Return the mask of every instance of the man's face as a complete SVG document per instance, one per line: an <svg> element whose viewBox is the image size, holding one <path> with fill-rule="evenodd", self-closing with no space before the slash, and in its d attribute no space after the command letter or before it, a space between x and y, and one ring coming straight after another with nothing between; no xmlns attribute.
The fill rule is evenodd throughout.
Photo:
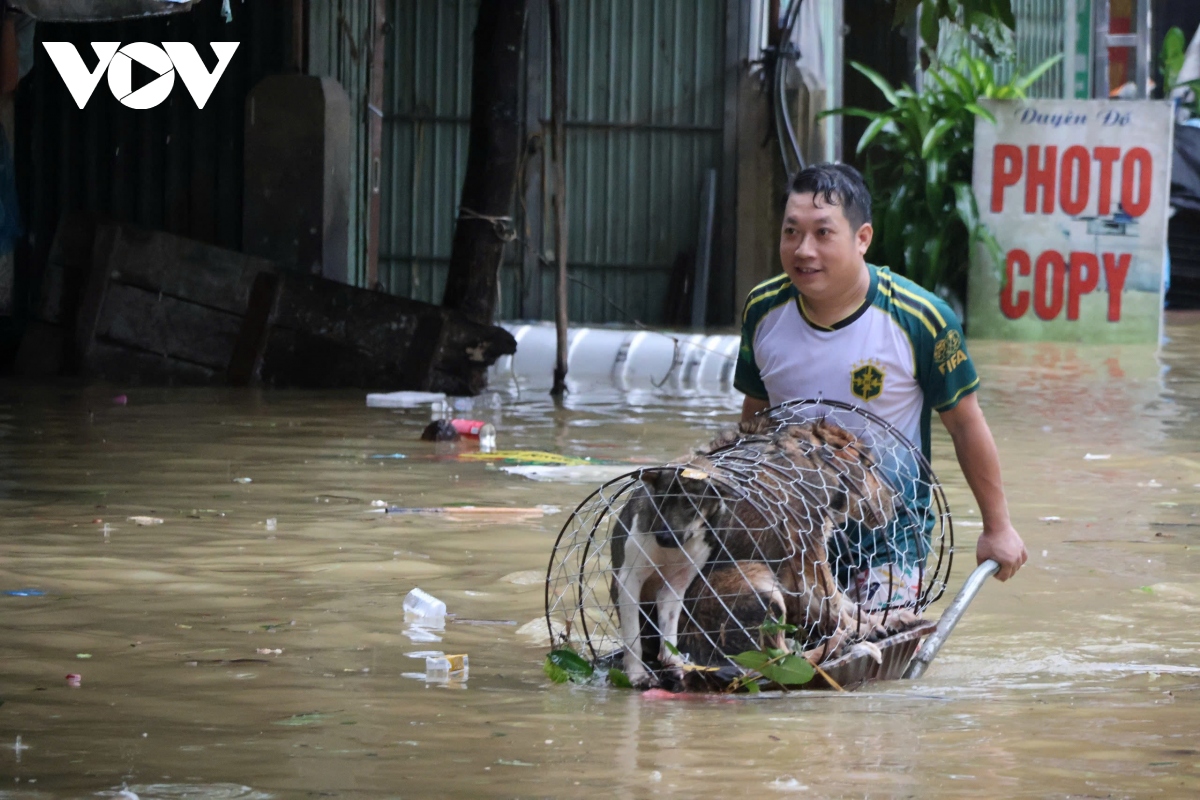
<svg viewBox="0 0 1200 800"><path fill-rule="evenodd" d="M856 230L845 216L841 205L830 204L812 194L791 193L786 204L780 240L780 254L783 270L804 297L817 300L836 297L848 291L861 279L863 259L871 241L873 230L869 223L865 223Z"/></svg>

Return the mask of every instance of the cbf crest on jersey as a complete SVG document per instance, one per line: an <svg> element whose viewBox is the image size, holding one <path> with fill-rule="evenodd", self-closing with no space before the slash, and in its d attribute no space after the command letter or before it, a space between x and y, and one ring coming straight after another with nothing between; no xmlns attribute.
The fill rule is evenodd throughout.
<svg viewBox="0 0 1200 800"><path fill-rule="evenodd" d="M851 372L851 391L854 396L868 402L880 396L883 390L885 373L877 361L869 360L854 365Z"/></svg>

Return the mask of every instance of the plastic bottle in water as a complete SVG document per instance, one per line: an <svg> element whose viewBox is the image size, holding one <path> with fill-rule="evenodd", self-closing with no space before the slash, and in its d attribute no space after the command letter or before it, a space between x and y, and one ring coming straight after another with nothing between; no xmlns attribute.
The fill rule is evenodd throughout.
<svg viewBox="0 0 1200 800"><path fill-rule="evenodd" d="M430 627L442 627L446 613L446 606L444 602L418 588L413 588L405 598L403 605L406 619L423 626Z"/></svg>

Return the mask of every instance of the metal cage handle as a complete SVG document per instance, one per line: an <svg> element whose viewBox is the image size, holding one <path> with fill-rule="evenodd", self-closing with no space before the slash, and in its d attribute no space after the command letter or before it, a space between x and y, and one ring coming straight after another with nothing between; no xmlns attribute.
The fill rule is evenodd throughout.
<svg viewBox="0 0 1200 800"><path fill-rule="evenodd" d="M988 559L978 566L968 578L964 585L939 620L935 632L928 637L907 668L903 676L906 680L920 678L939 651L967 608L987 579L999 571L999 564L994 560Z"/></svg>

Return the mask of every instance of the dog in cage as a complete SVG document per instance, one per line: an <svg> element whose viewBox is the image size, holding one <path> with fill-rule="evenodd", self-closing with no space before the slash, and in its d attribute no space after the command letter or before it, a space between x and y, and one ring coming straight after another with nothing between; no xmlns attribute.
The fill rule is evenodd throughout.
<svg viewBox="0 0 1200 800"><path fill-rule="evenodd" d="M656 660L678 678L685 662L719 665L730 654L766 647L789 649L778 625L763 635L766 620L797 626L796 642L804 656L819 664L846 643L883 638L917 620L909 610L873 611L852 600L836 582L830 556L831 537L843 537L851 525L880 529L894 518L898 494L879 474L874 457L852 434L827 419L803 424L780 424L758 417L715 440L706 450L668 468L644 471L614 524L611 542L613 574L609 593L616 608L625 669L634 685L647 686L655 679L646 665Z"/></svg>

